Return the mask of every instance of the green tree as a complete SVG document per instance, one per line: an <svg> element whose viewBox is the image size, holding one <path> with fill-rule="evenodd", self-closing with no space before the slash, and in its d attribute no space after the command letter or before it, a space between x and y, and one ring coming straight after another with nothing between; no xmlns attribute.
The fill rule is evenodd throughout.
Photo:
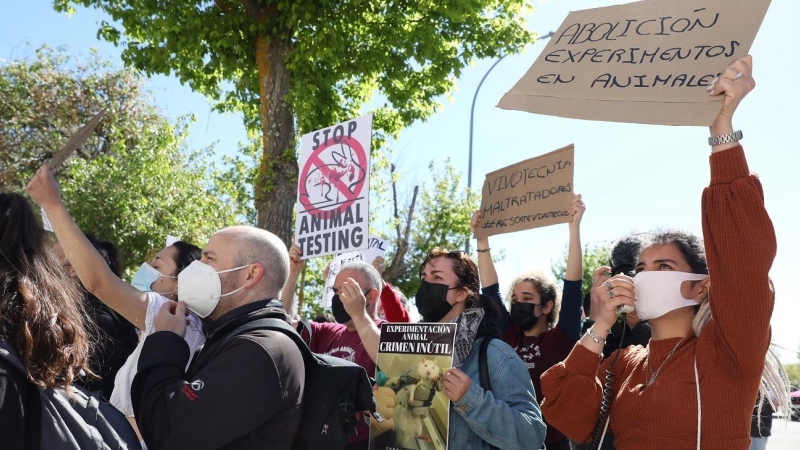
<svg viewBox="0 0 800 450"><path fill-rule="evenodd" d="M191 151L186 144L188 116L173 123L158 114L150 97L142 89L141 80L129 69L115 70L95 55L87 62L69 59L63 52L42 48L37 51L36 60L11 62L0 66L0 140L3 189L21 189L41 163L46 160L90 117L102 107L109 107L110 113L87 143L58 173L65 203L81 228L118 245L129 270L147 258L152 249L162 248L166 234L176 235L201 246L216 229L237 223L253 223L252 197L245 185L249 173L246 152L223 170L211 162L212 148Z"/></svg>
<svg viewBox="0 0 800 450"><path fill-rule="evenodd" d="M259 171L254 190L259 226L273 231L285 241L290 241L297 175L296 132L304 133L359 115L377 92L380 96L374 111L375 149L382 147L382 142L416 120L425 119L440 107L439 98L452 92L464 66L477 58L490 58L506 53L517 53L536 37L527 30L523 13L532 10L528 0L361 1L344 0L321 2L278 0L153 1L149 0L54 0L56 10L74 13L73 5L95 6L107 12L122 28L107 22L101 24L98 37L123 47L122 60L147 74L174 74L184 83L215 100L218 111L243 111L248 127L261 130L262 150Z"/></svg>
<svg viewBox="0 0 800 450"><path fill-rule="evenodd" d="M455 169L448 158L440 170L432 161L429 166L432 175L430 184L423 183L421 191L415 186L410 202L407 207L402 209L398 206L396 191L397 178L392 167L391 175L395 206L393 219L391 223L394 227L393 248L386 256L387 265L383 278L398 287L409 297L415 294L420 282L417 272L429 249L437 246L452 250L463 249L470 236L470 217L479 205L479 195L461 185L462 174Z"/></svg>
<svg viewBox="0 0 800 450"><path fill-rule="evenodd" d="M586 244L583 251L583 281L582 286L584 294L590 292L593 280L593 275L596 269L608 264L610 249L607 244L597 244L593 246ZM557 280L563 280L566 273L566 265L568 254L566 250L562 258L551 265L551 272Z"/></svg>

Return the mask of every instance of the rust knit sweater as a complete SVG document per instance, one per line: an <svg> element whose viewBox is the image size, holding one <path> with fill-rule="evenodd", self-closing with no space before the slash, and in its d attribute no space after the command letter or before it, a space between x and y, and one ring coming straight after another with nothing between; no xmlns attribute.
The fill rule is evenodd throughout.
<svg viewBox="0 0 800 450"><path fill-rule="evenodd" d="M762 187L757 177L750 174L742 148L737 147L710 155L711 181L703 193L702 206L703 231L712 287L709 300L713 318L706 324L699 337L687 336L665 363L667 356L681 339L651 340L649 344L650 365L654 370L661 369L655 383L645 389L648 350L640 346L630 347L622 352L614 368L615 380L609 427L614 432L617 450L638 449L694 450L696 446L698 413L693 363L697 360L702 408L701 445L702 450L747 450L750 445L749 435L750 419L771 337L770 320L774 303L774 295L768 274L776 252L776 242L772 223L764 208ZM600 357L577 343L568 358L544 373L541 379L544 396L542 411L548 422L574 440L589 442L599 414L605 370L614 356L601 363Z"/></svg>

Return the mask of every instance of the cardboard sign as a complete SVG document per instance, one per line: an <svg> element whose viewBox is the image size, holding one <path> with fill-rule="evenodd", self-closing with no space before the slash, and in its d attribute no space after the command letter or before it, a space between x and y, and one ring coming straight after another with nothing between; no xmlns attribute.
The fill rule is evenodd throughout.
<svg viewBox="0 0 800 450"><path fill-rule="evenodd" d="M62 149L55 154L48 164L48 166L51 170L55 170L79 148L83 145L96 127L104 117L108 109L103 109L96 115L74 135L72 137Z"/></svg>
<svg viewBox="0 0 800 450"><path fill-rule="evenodd" d="M721 107L722 96L709 97L705 88L733 61L747 55L770 4L770 0L648 0L622 5L572 12L553 36L534 64L522 78L500 101L498 107L570 118L649 124L711 126Z"/></svg>
<svg viewBox="0 0 800 450"><path fill-rule="evenodd" d="M300 167L296 227L296 243L303 251L303 259L364 249L368 247L368 207L372 116L368 115L304 135L301 141Z"/></svg>
<svg viewBox="0 0 800 450"><path fill-rule="evenodd" d="M481 209L483 216L481 228L475 232L475 237L479 238L556 224L572 222L571 205L573 199L574 145L568 146L541 156L529 159L487 174L482 191Z"/></svg>
<svg viewBox="0 0 800 450"><path fill-rule="evenodd" d="M330 307L332 302L332 298L334 294L333 289L334 283L337 276L341 272L341 267L348 263L355 261L363 261L362 253L357 251L342 254L335 257L328 267L328 274L325 281L325 285L321 305L326 308Z"/></svg>
<svg viewBox="0 0 800 450"><path fill-rule="evenodd" d="M448 437L450 402L444 391L444 375L453 365L454 344L457 324L418 323L414 324L382 324L375 377L377 384L374 390L378 411L384 418L383 422L371 421L369 450L407 450L428 449L445 450L448 445Z"/></svg>

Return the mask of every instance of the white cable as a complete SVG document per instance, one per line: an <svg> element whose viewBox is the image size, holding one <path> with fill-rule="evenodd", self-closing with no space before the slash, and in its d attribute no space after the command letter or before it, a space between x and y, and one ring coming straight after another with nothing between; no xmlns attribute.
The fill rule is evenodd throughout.
<svg viewBox="0 0 800 450"><path fill-rule="evenodd" d="M696 446L697 450L700 450L701 446L701 432L702 416L700 388L699 382L699 378L696 359L696 355L695 354L694 363L694 370L696 386L697 400L697 412L698 410L697 419L697 441Z"/></svg>

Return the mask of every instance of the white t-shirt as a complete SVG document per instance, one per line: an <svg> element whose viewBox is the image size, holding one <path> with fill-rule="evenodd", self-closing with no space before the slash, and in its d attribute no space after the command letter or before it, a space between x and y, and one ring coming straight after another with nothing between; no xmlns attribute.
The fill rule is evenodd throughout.
<svg viewBox="0 0 800 450"><path fill-rule="evenodd" d="M153 321L160 308L168 299L158 294L148 292L148 304L146 313L145 328L142 333L140 342L116 375L114 388L109 402L128 417L134 417L131 399L131 386L137 371L139 358L141 353L145 338L154 333ZM193 314L188 315L189 324L184 338L190 347L190 363L195 353L205 342L205 336L202 331L202 324L199 318Z"/></svg>

